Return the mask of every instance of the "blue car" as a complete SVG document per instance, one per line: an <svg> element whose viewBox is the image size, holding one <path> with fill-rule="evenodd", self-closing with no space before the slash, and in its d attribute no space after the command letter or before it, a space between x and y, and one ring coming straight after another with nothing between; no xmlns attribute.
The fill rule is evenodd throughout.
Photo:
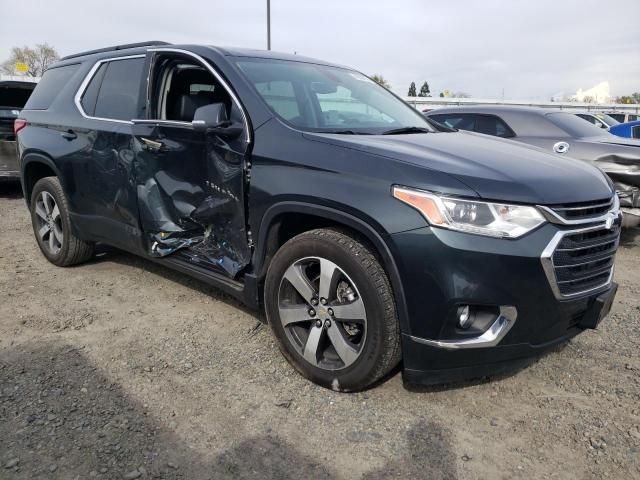
<svg viewBox="0 0 640 480"><path fill-rule="evenodd" d="M609 130L610 133L620 137L640 139L640 121L631 121L633 122L622 123L611 127Z"/></svg>

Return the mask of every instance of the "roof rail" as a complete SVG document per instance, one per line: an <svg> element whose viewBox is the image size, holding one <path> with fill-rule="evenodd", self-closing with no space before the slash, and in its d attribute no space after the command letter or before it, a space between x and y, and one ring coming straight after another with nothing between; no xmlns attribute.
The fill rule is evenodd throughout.
<svg viewBox="0 0 640 480"><path fill-rule="evenodd" d="M152 46L165 45L170 45L170 43L162 41L148 41L144 42L118 45L104 48L93 50L83 52L66 56L60 59L65 60L79 57L89 55L111 51L115 51L140 47Z"/></svg>

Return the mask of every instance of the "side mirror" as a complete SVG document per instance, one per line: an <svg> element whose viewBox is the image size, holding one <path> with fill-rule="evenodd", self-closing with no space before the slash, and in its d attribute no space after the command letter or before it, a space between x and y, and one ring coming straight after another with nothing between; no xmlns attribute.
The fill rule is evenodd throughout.
<svg viewBox="0 0 640 480"><path fill-rule="evenodd" d="M227 138L234 138L239 136L243 130L243 126L239 124L235 124L230 121L228 117L226 108L223 103L214 103L200 107L195 111L192 125L195 131L206 133L210 133Z"/></svg>
<svg viewBox="0 0 640 480"><path fill-rule="evenodd" d="M225 105L221 103L214 103L200 107L195 110L192 124L195 130L200 131L206 131L210 129L220 127L229 122L228 119Z"/></svg>

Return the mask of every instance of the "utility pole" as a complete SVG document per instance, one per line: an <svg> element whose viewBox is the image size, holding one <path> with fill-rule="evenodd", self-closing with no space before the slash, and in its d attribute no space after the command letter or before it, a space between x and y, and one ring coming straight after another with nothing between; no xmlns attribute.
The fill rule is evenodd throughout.
<svg viewBox="0 0 640 480"><path fill-rule="evenodd" d="M267 50L271 50L271 37L270 18L270 0L267 0Z"/></svg>

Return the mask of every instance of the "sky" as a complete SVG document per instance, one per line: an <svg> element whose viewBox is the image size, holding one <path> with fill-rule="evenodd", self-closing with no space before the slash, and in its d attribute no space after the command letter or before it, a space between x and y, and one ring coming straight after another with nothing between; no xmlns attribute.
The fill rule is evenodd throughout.
<svg viewBox="0 0 640 480"><path fill-rule="evenodd" d="M478 98L492 98L546 100L558 93L571 94L608 80L613 96L640 91L640 0L543 0L527 1L505 0L390 0L271 0L272 49L317 58L352 67L368 75L381 74L398 94L406 96L410 82L415 81L418 89L427 80L435 97L445 89L464 92ZM0 62L8 58L11 47L48 42L62 55L111 45L150 40L266 49L266 0L111 0L107 1L77 0L0 0Z"/></svg>

